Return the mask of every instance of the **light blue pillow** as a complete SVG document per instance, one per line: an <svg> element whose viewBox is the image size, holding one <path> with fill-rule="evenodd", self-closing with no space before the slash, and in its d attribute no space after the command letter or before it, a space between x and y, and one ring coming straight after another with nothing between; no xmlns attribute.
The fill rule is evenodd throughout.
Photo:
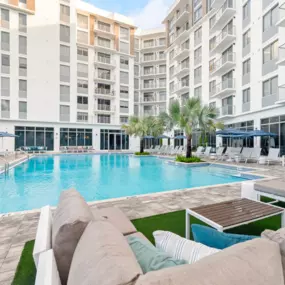
<svg viewBox="0 0 285 285"><path fill-rule="evenodd" d="M173 258L168 255L163 251L157 248L149 242L140 238L131 236L127 238L128 242L131 248L134 253L139 264L144 274L148 272L162 269L179 265L187 264L187 262L183 260L177 260Z"/></svg>
<svg viewBox="0 0 285 285"><path fill-rule="evenodd" d="M220 232L210 227L199 225L194 223L191 227L193 235L194 241L204 244L204 245L218 249L224 249L238 243L244 242L252 239L257 238L257 236L234 234Z"/></svg>

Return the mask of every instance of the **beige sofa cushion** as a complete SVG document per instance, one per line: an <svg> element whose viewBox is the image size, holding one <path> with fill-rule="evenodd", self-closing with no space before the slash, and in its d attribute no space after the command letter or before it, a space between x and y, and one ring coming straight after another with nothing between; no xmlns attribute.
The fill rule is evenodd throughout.
<svg viewBox="0 0 285 285"><path fill-rule="evenodd" d="M279 244L280 250L280 251L282 258L283 272L284 280L285 282L285 228L282 228L276 231L269 230L265 230L261 235L262 237L273 241Z"/></svg>
<svg viewBox="0 0 285 285"><path fill-rule="evenodd" d="M60 196L59 203L54 215L52 229L52 246L58 269L62 284L66 284L71 263L74 252L78 242L88 223L93 220L93 216L87 204L80 194L76 190L72 189L71 190L63 191Z"/></svg>
<svg viewBox="0 0 285 285"><path fill-rule="evenodd" d="M238 244L228 248L220 252L205 258L191 265L184 265L157 271L150 272L143 276L140 276L135 285L183 285L187 284L200 285L271 285L284 285L282 270L281 259L279 249L277 244L264 239L257 239Z"/></svg>
<svg viewBox="0 0 285 285"><path fill-rule="evenodd" d="M111 223L124 235L128 235L137 231L133 224L131 222L127 217L119 208L115 207L110 207L112 208L105 208L99 209L100 213L105 219Z"/></svg>
<svg viewBox="0 0 285 285"><path fill-rule="evenodd" d="M254 189L258 191L276 195L283 197L285 197L285 182L278 180L272 180L268 181L264 181L256 183L255 182Z"/></svg>
<svg viewBox="0 0 285 285"><path fill-rule="evenodd" d="M81 238L75 251L70 270L68 281L68 285L129 285L138 278L138 277L142 272L139 265L136 260L134 255L125 238L113 225L105 221L100 221L96 222L92 222L88 225Z"/></svg>

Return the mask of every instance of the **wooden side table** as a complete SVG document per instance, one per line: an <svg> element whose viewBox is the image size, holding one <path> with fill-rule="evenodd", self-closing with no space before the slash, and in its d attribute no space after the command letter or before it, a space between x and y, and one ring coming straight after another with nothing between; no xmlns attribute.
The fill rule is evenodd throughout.
<svg viewBox="0 0 285 285"><path fill-rule="evenodd" d="M190 240L190 216L193 216L221 232L233 228L243 225L251 223L277 215L282 215L281 219L282 227L285 227L285 218L284 211L285 209L277 206L247 199L246 198L242 198L224 202L218 203L210 205L202 206L191 209L186 209L186 230L185 237Z"/></svg>

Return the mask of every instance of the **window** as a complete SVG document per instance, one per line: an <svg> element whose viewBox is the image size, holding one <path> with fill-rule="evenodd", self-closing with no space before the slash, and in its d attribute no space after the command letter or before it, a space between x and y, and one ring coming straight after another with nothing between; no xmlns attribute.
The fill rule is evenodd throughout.
<svg viewBox="0 0 285 285"><path fill-rule="evenodd" d="M202 87L201 86L194 89L194 97L199 98L201 98L202 94Z"/></svg>
<svg viewBox="0 0 285 285"><path fill-rule="evenodd" d="M70 28L69 26L61 25L60 26L60 41L68 43L70 42Z"/></svg>
<svg viewBox="0 0 285 285"><path fill-rule="evenodd" d="M1 102L1 117L4 118L10 118L10 102L11 101L2 99Z"/></svg>
<svg viewBox="0 0 285 285"><path fill-rule="evenodd" d="M129 111L129 103L128 101L124 101L120 100L120 113L128 113Z"/></svg>
<svg viewBox="0 0 285 285"><path fill-rule="evenodd" d="M263 49L263 64L265 64L265 63L273 60L278 59L278 48L279 50L278 44L278 40L277 40Z"/></svg>
<svg viewBox="0 0 285 285"><path fill-rule="evenodd" d="M181 62L181 69L188 68L189 68L189 64L190 60L189 62L189 57L185 59Z"/></svg>
<svg viewBox="0 0 285 285"><path fill-rule="evenodd" d="M165 55L164 51L160 51L159 54L159 59L161 60L162 58L162 60L166 59L166 55Z"/></svg>
<svg viewBox="0 0 285 285"><path fill-rule="evenodd" d="M88 32L86 32L78 30L77 33L77 40L79 43L88 44L89 42L88 36Z"/></svg>
<svg viewBox="0 0 285 285"><path fill-rule="evenodd" d="M121 56L120 61L120 68L125 69L129 69L129 60L125 58L122 58Z"/></svg>
<svg viewBox="0 0 285 285"><path fill-rule="evenodd" d="M2 54L1 57L2 61L1 59L1 72L7 74L11 73L10 72L10 56L8 55Z"/></svg>
<svg viewBox="0 0 285 285"><path fill-rule="evenodd" d="M135 52L135 62L137 62L138 64L139 60L139 52Z"/></svg>
<svg viewBox="0 0 285 285"><path fill-rule="evenodd" d="M125 124L123 123L128 123L128 117L122 116L120 116L120 123Z"/></svg>
<svg viewBox="0 0 285 285"><path fill-rule="evenodd" d="M27 102L23 102L19 101L19 119L27 119Z"/></svg>
<svg viewBox="0 0 285 285"><path fill-rule="evenodd" d="M19 31L25 33L27 32L27 15L25 14L21 14L20 12L19 17Z"/></svg>
<svg viewBox="0 0 285 285"><path fill-rule="evenodd" d="M25 80L20 79L19 82L19 97L22 98L27 98L27 81Z"/></svg>
<svg viewBox="0 0 285 285"><path fill-rule="evenodd" d="M169 54L169 58L171 61L174 57L174 53L175 55L174 50L171 50Z"/></svg>
<svg viewBox="0 0 285 285"><path fill-rule="evenodd" d="M194 81L197 82L201 80L201 73L202 69L201 66L195 69L194 70Z"/></svg>
<svg viewBox="0 0 285 285"><path fill-rule="evenodd" d="M248 2L243 6L243 20L247 19L246 18L250 17L251 7L251 0L246 1Z"/></svg>
<svg viewBox="0 0 285 285"><path fill-rule="evenodd" d="M70 121L70 107L68 106L60 105L60 121Z"/></svg>
<svg viewBox="0 0 285 285"><path fill-rule="evenodd" d="M60 85L60 101L63 102L70 102L70 87L65 85Z"/></svg>
<svg viewBox="0 0 285 285"><path fill-rule="evenodd" d="M27 0L19 0L19 2L23 4L27 4Z"/></svg>
<svg viewBox="0 0 285 285"><path fill-rule="evenodd" d="M70 68L69 66L61 65L60 66L60 81L65 82L70 82Z"/></svg>
<svg viewBox="0 0 285 285"><path fill-rule="evenodd" d="M194 23L195 23L201 19L202 17L202 5L201 7L194 11Z"/></svg>
<svg viewBox="0 0 285 285"><path fill-rule="evenodd" d="M159 68L159 74L163 74L166 73L166 65L160 65Z"/></svg>
<svg viewBox="0 0 285 285"><path fill-rule="evenodd" d="M127 72L120 71L120 83L123 84L129 84L129 73Z"/></svg>
<svg viewBox="0 0 285 285"><path fill-rule="evenodd" d="M128 99L129 97L129 87L125 86L120 86L120 97L123 98Z"/></svg>
<svg viewBox="0 0 285 285"><path fill-rule="evenodd" d="M216 36L215 36L209 40L209 50L212 51L216 46Z"/></svg>
<svg viewBox="0 0 285 285"><path fill-rule="evenodd" d="M139 89L139 79L138 78L134 78L134 87L135 89Z"/></svg>
<svg viewBox="0 0 285 285"><path fill-rule="evenodd" d="M199 44L200 42L201 44L202 34L202 27L201 27L195 31L194 34L194 44L195 46Z"/></svg>
<svg viewBox="0 0 285 285"><path fill-rule="evenodd" d="M1 35L1 50L6 51L10 51L10 34L7 32L3 32L2 30Z"/></svg>
<svg viewBox="0 0 285 285"><path fill-rule="evenodd" d="M10 78L5 77L1 77L1 96L8 96L6 97L10 96Z"/></svg>
<svg viewBox="0 0 285 285"><path fill-rule="evenodd" d="M200 47L194 51L194 60L195 64L199 64L201 62L202 56L202 48Z"/></svg>
<svg viewBox="0 0 285 285"><path fill-rule="evenodd" d="M143 42L144 48L152 47L156 44L155 43L154 39L149 39L151 40L146 40Z"/></svg>
<svg viewBox="0 0 285 285"><path fill-rule="evenodd" d="M209 23L210 28L211 30L216 22L216 18L217 20L216 15L215 13L210 19L209 22Z"/></svg>
<svg viewBox="0 0 285 285"><path fill-rule="evenodd" d="M83 49L85 48L78 47L77 50L77 59L81 61L88 61L88 49Z"/></svg>
<svg viewBox="0 0 285 285"><path fill-rule="evenodd" d="M107 23L101 22L103 21L98 21L98 29L109 33L111 32L111 25Z"/></svg>
<svg viewBox="0 0 285 285"><path fill-rule="evenodd" d="M78 80L77 83L77 92L80 93L84 94L88 94L88 81L84 80Z"/></svg>
<svg viewBox="0 0 285 285"><path fill-rule="evenodd" d="M263 82L263 97L274 95L276 95L278 91L278 78L277 76Z"/></svg>
<svg viewBox="0 0 285 285"><path fill-rule="evenodd" d="M77 121L80 122L88 122L88 113L82 112L77 112Z"/></svg>
<svg viewBox="0 0 285 285"><path fill-rule="evenodd" d="M243 62L243 76L250 73L251 67L251 59L249 59Z"/></svg>
<svg viewBox="0 0 285 285"><path fill-rule="evenodd" d="M161 88L165 88L166 86L166 78L159 78L159 87Z"/></svg>
<svg viewBox="0 0 285 285"><path fill-rule="evenodd" d="M88 97L81 96L77 96L77 108L80 109L88 110Z"/></svg>
<svg viewBox="0 0 285 285"><path fill-rule="evenodd" d="M188 88L189 84L189 75L186 76L181 79L181 85L182 87L187 86Z"/></svg>
<svg viewBox="0 0 285 285"><path fill-rule="evenodd" d="M83 77L88 78L88 66L89 65L85 64L78 63L77 66L77 76L79 77Z"/></svg>
<svg viewBox="0 0 285 285"><path fill-rule="evenodd" d="M111 71L107 69L98 68L98 78L103 79L110 80L111 78Z"/></svg>
<svg viewBox="0 0 285 285"><path fill-rule="evenodd" d="M139 67L140 66L136 65L134 67L134 74L135 76L139 76Z"/></svg>
<svg viewBox="0 0 285 285"><path fill-rule="evenodd" d="M174 75L174 66L171 66L169 69L169 74L171 79Z"/></svg>
<svg viewBox="0 0 285 285"><path fill-rule="evenodd" d="M27 53L27 37L23 36L19 36L19 53L22 54L26 55Z"/></svg>
<svg viewBox="0 0 285 285"><path fill-rule="evenodd" d="M140 40L137 38L135 38L135 49L139 49L140 45L139 42L140 44Z"/></svg>
<svg viewBox="0 0 285 285"><path fill-rule="evenodd" d="M159 41L159 46L165 46L166 44L166 38L160 38Z"/></svg>
<svg viewBox="0 0 285 285"><path fill-rule="evenodd" d="M212 95L216 93L216 80L211 80L213 81L209 82L209 91L210 95Z"/></svg>
<svg viewBox="0 0 285 285"><path fill-rule="evenodd" d="M10 17L9 16L9 10L5 9L1 9L1 26L4 28L9 28Z"/></svg>
<svg viewBox="0 0 285 285"><path fill-rule="evenodd" d="M129 52L129 43L127 43L120 41L120 52L128 54Z"/></svg>
<svg viewBox="0 0 285 285"><path fill-rule="evenodd" d="M169 84L169 88L170 92L174 92L174 82L172 82Z"/></svg>
<svg viewBox="0 0 285 285"><path fill-rule="evenodd" d="M148 53L144 54L144 61L151 61L155 59L154 53Z"/></svg>
<svg viewBox="0 0 285 285"><path fill-rule="evenodd" d="M128 28L120 27L120 39L122 40L129 41L129 30Z"/></svg>
<svg viewBox="0 0 285 285"><path fill-rule="evenodd" d="M277 4L274 8L273 8L267 13L263 16L263 32L267 31L269 28L274 27L275 27L276 23L278 20L279 14L278 9L279 9Z"/></svg>
<svg viewBox="0 0 285 285"><path fill-rule="evenodd" d="M110 124L111 122L111 120L110 115L98 115L97 119L97 123Z"/></svg>
<svg viewBox="0 0 285 285"><path fill-rule="evenodd" d="M251 40L251 35L250 28L248 31L243 34L243 48L244 48L250 44Z"/></svg>
<svg viewBox="0 0 285 285"><path fill-rule="evenodd" d="M70 62L70 48L69 46L61 45L60 46L60 61L65 62Z"/></svg>
<svg viewBox="0 0 285 285"><path fill-rule="evenodd" d="M155 72L155 68L152 66L145 66L144 69L144 75L148 75L156 73Z"/></svg>
<svg viewBox="0 0 285 285"><path fill-rule="evenodd" d="M19 60L19 76L27 76L27 59L25 58L20 57Z"/></svg>
<svg viewBox="0 0 285 285"><path fill-rule="evenodd" d="M69 23L70 21L70 7L65 5L62 5L61 3L60 8L60 21L65 23Z"/></svg>
<svg viewBox="0 0 285 285"><path fill-rule="evenodd" d="M81 14L77 14L77 26L80 28L84 29L88 29L88 16L83 15Z"/></svg>
<svg viewBox="0 0 285 285"><path fill-rule="evenodd" d="M101 38L103 37L98 37L98 45L103 47L110 48L111 48L111 41L109 39Z"/></svg>
<svg viewBox="0 0 285 285"><path fill-rule="evenodd" d="M248 89L243 90L243 104L251 102L250 101L250 88L246 88Z"/></svg>

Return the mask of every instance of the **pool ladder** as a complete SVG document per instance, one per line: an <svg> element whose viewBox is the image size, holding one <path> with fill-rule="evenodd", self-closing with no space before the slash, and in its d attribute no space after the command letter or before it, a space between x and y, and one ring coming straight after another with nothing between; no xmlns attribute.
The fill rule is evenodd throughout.
<svg viewBox="0 0 285 285"><path fill-rule="evenodd" d="M2 157L0 157L0 160L4 161L4 175L6 176L8 174L9 170L10 166L9 168L9 162L5 159Z"/></svg>

